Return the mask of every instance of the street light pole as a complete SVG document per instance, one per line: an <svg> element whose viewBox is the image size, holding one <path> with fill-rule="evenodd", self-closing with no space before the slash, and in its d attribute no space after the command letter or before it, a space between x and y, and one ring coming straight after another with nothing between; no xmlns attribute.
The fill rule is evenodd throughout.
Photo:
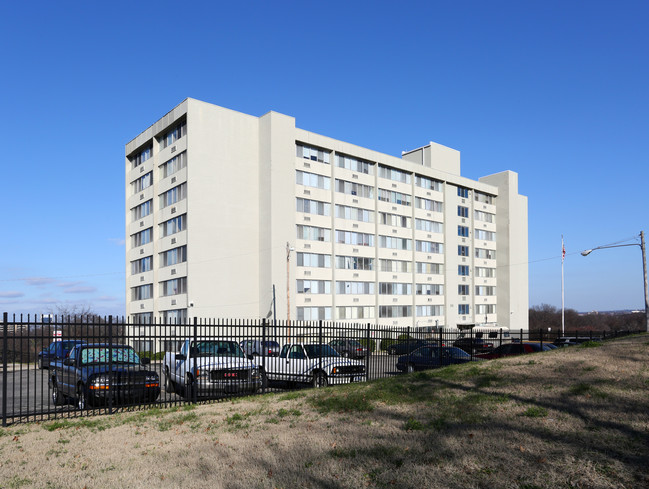
<svg viewBox="0 0 649 489"><path fill-rule="evenodd" d="M644 289L645 311L645 330L649 333L649 294L647 274L646 246L645 244L644 231L640 231L640 244L636 243L617 245L602 246L587 250L582 251L580 255L586 256L595 250L630 246L640 246L642 251L643 273Z"/></svg>

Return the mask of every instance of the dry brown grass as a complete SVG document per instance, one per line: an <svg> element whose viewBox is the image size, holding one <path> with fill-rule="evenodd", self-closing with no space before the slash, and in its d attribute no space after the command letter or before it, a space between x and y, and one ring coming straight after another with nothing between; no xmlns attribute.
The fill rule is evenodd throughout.
<svg viewBox="0 0 649 489"><path fill-rule="evenodd" d="M640 336L615 341L596 348L577 348L463 366L344 387L276 395L180 409L153 410L62 422L16 425L0 431L0 487L77 488L224 488L325 487L574 488L649 488L649 365L649 336Z"/></svg>

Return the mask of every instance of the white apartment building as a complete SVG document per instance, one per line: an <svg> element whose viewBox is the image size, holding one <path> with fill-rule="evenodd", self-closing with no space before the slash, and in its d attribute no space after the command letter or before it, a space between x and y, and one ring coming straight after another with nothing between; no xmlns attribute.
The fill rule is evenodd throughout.
<svg viewBox="0 0 649 489"><path fill-rule="evenodd" d="M460 152L433 142L395 157L297 128L294 118L271 111L259 118L188 98L126 145L126 313L135 320L205 318L258 319L268 316L275 286L277 319L346 321L383 326L452 328L467 324L490 324L528 330L528 279L527 198L518 193L518 175L508 170L473 181L460 175Z"/></svg>

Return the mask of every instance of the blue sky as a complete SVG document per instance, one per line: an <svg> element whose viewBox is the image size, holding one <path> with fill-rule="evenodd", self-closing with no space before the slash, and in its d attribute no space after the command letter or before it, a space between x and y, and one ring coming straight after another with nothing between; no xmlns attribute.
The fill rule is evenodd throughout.
<svg viewBox="0 0 649 489"><path fill-rule="evenodd" d="M531 1L338 2L213 2L8 2L0 13L0 39L4 48L2 66L2 188L5 224L0 255L0 312L42 313L60 304L85 304L102 314L124 314L124 144L188 96L257 116L272 110L296 117L297 127L394 155L434 141L461 151L463 175L473 179L507 169L519 173L520 192L529 198L529 249L530 305L561 304L561 234L565 237L566 306L580 311L643 308L641 253L638 247L600 250L585 258L578 254L583 249L623 241L630 244L642 229L649 231L647 188L649 180L649 1Z"/></svg>

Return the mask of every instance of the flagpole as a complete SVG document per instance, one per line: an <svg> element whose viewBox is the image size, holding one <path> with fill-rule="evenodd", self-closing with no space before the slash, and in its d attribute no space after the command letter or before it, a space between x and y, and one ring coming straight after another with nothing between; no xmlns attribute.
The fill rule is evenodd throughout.
<svg viewBox="0 0 649 489"><path fill-rule="evenodd" d="M563 235L561 236L562 244L562 249L561 272L561 290L562 312L561 316L562 320L562 336L565 336L565 305L564 282L564 269L565 249Z"/></svg>

